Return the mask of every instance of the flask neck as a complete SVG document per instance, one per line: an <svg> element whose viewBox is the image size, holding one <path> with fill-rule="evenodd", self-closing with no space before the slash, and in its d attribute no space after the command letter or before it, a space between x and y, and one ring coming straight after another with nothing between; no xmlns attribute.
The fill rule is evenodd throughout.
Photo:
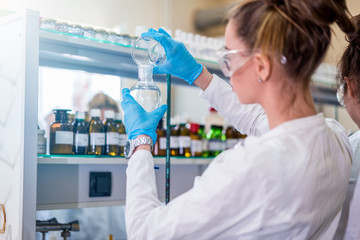
<svg viewBox="0 0 360 240"><path fill-rule="evenodd" d="M138 73L138 77L140 82L141 81L152 82L153 80L153 67L151 66L139 66Z"/></svg>

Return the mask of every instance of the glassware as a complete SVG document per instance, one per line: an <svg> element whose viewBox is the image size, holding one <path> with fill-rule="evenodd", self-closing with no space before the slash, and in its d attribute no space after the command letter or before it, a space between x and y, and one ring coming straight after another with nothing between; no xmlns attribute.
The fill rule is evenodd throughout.
<svg viewBox="0 0 360 240"><path fill-rule="evenodd" d="M179 154L179 138L178 129L176 125L171 125L170 128L171 133L170 140L170 155L173 156L178 156Z"/></svg>
<svg viewBox="0 0 360 240"><path fill-rule="evenodd" d="M83 32L83 36L86 38L95 38L95 34L96 32L94 28L90 27L86 27L82 29L84 30Z"/></svg>
<svg viewBox="0 0 360 240"><path fill-rule="evenodd" d="M179 126L179 131L178 129L179 135L179 154L180 156L191 157L191 143L190 130L187 128L185 123L181 123Z"/></svg>
<svg viewBox="0 0 360 240"><path fill-rule="evenodd" d="M75 24L73 25L69 25L68 31L69 33L74 35L83 36L84 30L80 25Z"/></svg>
<svg viewBox="0 0 360 240"><path fill-rule="evenodd" d="M68 114L67 112L71 110L61 109L55 109L54 111L53 109L55 116L55 122L52 123L50 129L50 154L72 154L73 148L73 131L72 126L68 121Z"/></svg>
<svg viewBox="0 0 360 240"><path fill-rule="evenodd" d="M145 38L140 38L135 41L133 45L132 52L132 57L134 61L138 66L138 82L130 89L130 93L134 98L146 111L150 112L154 110L160 106L161 102L161 94L160 90L153 81L153 66L161 64L166 61L166 56L164 48L157 41L152 38L147 37Z"/></svg>
<svg viewBox="0 0 360 240"><path fill-rule="evenodd" d="M201 157L202 155L202 139L200 134L199 133L199 128L200 128L199 124L193 123L191 123L190 126L191 147L191 156L196 157Z"/></svg>
<svg viewBox="0 0 360 240"><path fill-rule="evenodd" d="M55 29L55 30L59 32L68 33L69 31L69 24L65 22L56 22Z"/></svg>
<svg viewBox="0 0 360 240"><path fill-rule="evenodd" d="M83 112L76 112L75 116L75 120L73 123L74 140L73 153L77 155L83 155L87 154L88 142L88 127L86 122L85 121L85 113Z"/></svg>
<svg viewBox="0 0 360 240"><path fill-rule="evenodd" d="M89 139L90 139L89 143L88 154L91 155L104 155L105 153L105 128L103 124L100 119L101 112L100 109L91 109L90 114L92 118L90 123L89 130Z"/></svg>
<svg viewBox="0 0 360 240"><path fill-rule="evenodd" d="M106 41L108 37L108 33L105 30L101 29L97 29L95 33L95 38L98 40L102 41Z"/></svg>
<svg viewBox="0 0 360 240"><path fill-rule="evenodd" d="M105 126L106 136L105 146L107 155L114 156L118 155L119 149L119 135L118 130L119 132L118 126L114 119L115 118L115 114L113 110L106 110L104 113L105 117L104 126Z"/></svg>
<svg viewBox="0 0 360 240"><path fill-rule="evenodd" d="M41 21L40 28L50 30L55 30L56 22L56 20L47 18L41 18Z"/></svg>
<svg viewBox="0 0 360 240"><path fill-rule="evenodd" d="M118 131L119 135L119 143L118 154L116 155L123 156L124 156L124 147L126 143L127 139L126 130L124 124L122 122L121 118L121 114L119 113L115 113L115 121L117 124Z"/></svg>
<svg viewBox="0 0 360 240"><path fill-rule="evenodd" d="M222 132L222 126L214 125L212 125L208 134L207 134L209 150L209 156L211 157L215 157L223 151L223 144L224 140Z"/></svg>
<svg viewBox="0 0 360 240"><path fill-rule="evenodd" d="M153 155L156 156L165 156L166 154L166 129L164 129L163 124L163 119L160 119L159 123L158 124L156 132L157 136L157 140L154 146L153 151Z"/></svg>

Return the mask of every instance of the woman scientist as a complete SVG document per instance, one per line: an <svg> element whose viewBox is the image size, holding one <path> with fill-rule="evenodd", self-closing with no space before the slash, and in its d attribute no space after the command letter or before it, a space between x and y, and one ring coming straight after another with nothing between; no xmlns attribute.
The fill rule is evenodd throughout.
<svg viewBox="0 0 360 240"><path fill-rule="evenodd" d="M346 37L349 43L339 63L339 67L340 71L338 79L340 102L345 107L353 121L360 127L360 67L360 15L357 15L354 19L358 27L356 34L350 34ZM335 236L335 239L360 239L360 230L359 226L360 216L360 181L357 179L360 171L360 131L358 131L349 137L353 152L353 160L350 180L342 212L338 229Z"/></svg>
<svg viewBox="0 0 360 240"><path fill-rule="evenodd" d="M241 132L250 135L243 144L237 144L234 149L227 150L214 159L202 176L196 179L192 189L163 206L157 196L153 161L149 143L154 142L156 125L166 110L165 105L152 112L145 112L130 95L128 89L124 89L122 107L125 113L125 125L132 146L137 146L128 163L127 174L126 225L128 239L320 239L341 210L349 178L352 153L348 138L342 126L334 120L324 118L322 114L316 114L309 87L311 75L323 59L331 38L330 25L335 21L345 33L353 32L354 28L344 0L247 0L237 7L231 13L225 34L226 45L219 53L219 63L224 74L230 78L230 86L216 75L212 75L191 56L182 44L174 40L163 30L152 30L142 35L153 37L164 46L167 56L167 62L155 69L155 73L170 73L198 86L203 90L202 96Z"/></svg>

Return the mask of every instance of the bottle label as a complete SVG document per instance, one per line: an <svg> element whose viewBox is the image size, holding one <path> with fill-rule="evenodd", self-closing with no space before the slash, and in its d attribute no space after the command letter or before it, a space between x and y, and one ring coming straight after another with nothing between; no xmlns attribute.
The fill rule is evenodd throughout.
<svg viewBox="0 0 360 240"><path fill-rule="evenodd" d="M179 148L179 137L177 136L171 136L170 139L170 147L171 149L175 149Z"/></svg>
<svg viewBox="0 0 360 240"><path fill-rule="evenodd" d="M90 145L93 146L104 146L105 144L105 133L90 133Z"/></svg>
<svg viewBox="0 0 360 240"><path fill-rule="evenodd" d="M164 137L160 137L159 140L159 149L162 150L166 150L166 138Z"/></svg>
<svg viewBox="0 0 360 240"><path fill-rule="evenodd" d="M202 152L202 141L200 140L191 140L191 151L193 154L196 153Z"/></svg>
<svg viewBox="0 0 360 240"><path fill-rule="evenodd" d="M121 146L125 146L127 139L127 135L125 134L119 134L119 145Z"/></svg>
<svg viewBox="0 0 360 240"><path fill-rule="evenodd" d="M81 133L77 133L76 132L75 137L74 145L80 147L87 147L88 145L88 134Z"/></svg>
<svg viewBox="0 0 360 240"><path fill-rule="evenodd" d="M39 144L41 145L37 145L37 154L46 154L46 144Z"/></svg>
<svg viewBox="0 0 360 240"><path fill-rule="evenodd" d="M106 135L106 144L109 145L119 145L119 133L115 132L107 132Z"/></svg>
<svg viewBox="0 0 360 240"><path fill-rule="evenodd" d="M202 142L202 151L205 151L203 152L208 151L209 147L208 146L208 140L207 139L203 139Z"/></svg>
<svg viewBox="0 0 360 240"><path fill-rule="evenodd" d="M226 149L230 149L234 147L238 142L238 139L227 139L226 142Z"/></svg>
<svg viewBox="0 0 360 240"><path fill-rule="evenodd" d="M56 131L55 136L55 144L66 144L73 145L73 132L67 131Z"/></svg>
<svg viewBox="0 0 360 240"><path fill-rule="evenodd" d="M213 139L215 140L209 140L208 144L209 150L210 151L221 151L222 149L222 145L223 145L221 140Z"/></svg>
<svg viewBox="0 0 360 240"><path fill-rule="evenodd" d="M179 136L179 147L182 148L190 148L191 146L191 140L190 136Z"/></svg>

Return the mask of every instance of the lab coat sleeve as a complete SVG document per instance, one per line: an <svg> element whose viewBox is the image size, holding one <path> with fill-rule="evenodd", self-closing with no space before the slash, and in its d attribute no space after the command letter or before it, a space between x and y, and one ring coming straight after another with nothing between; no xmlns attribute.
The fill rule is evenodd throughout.
<svg viewBox="0 0 360 240"><path fill-rule="evenodd" d="M248 214L252 214L256 205L250 200L252 196L250 192L243 190L239 198L239 190L234 191L233 187L234 181L240 183L236 186L246 188L247 183L255 180L247 175L252 172L248 166L253 161L246 161L241 168L231 167L235 171L241 171L233 174L236 178L229 177L229 171L223 161L230 157L224 152L217 157L218 161L213 161L201 177L197 177L193 188L172 200L168 205L162 205L158 200L157 196L154 173L153 159L151 153L145 150L139 150L134 153L128 164L127 173L126 225L128 239L214 239L225 231L232 227L237 218L244 218ZM242 206L243 211L236 214L236 219L229 218L229 209L231 213L232 204L238 206ZM225 152L230 152L235 150L229 150Z"/></svg>
<svg viewBox="0 0 360 240"><path fill-rule="evenodd" d="M213 74L213 78L209 86L205 90L201 92L200 96L209 102L211 106L215 108L219 113L222 116L226 119L239 131L244 134L256 136L259 136L265 133L269 130L267 117L262 107L258 104L252 104L248 105L240 103L237 96L235 92L232 91L232 87L226 82L217 76Z"/></svg>

